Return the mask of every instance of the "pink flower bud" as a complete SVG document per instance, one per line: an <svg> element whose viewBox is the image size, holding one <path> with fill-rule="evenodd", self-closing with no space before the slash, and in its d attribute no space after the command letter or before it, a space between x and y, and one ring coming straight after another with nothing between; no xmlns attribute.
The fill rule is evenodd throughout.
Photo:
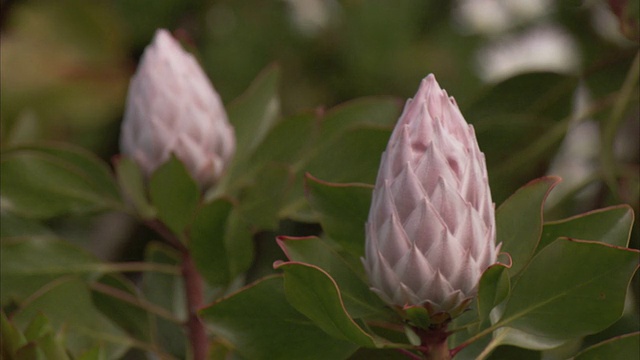
<svg viewBox="0 0 640 360"><path fill-rule="evenodd" d="M423 80L414 99L408 101L383 154L366 227L366 253L363 261L373 290L388 304L402 308L424 306L430 314L447 313L453 318L464 310L476 294L481 273L496 261L494 205L491 198L484 155L479 149L473 127L467 124L453 98L440 88L433 74Z"/></svg>
<svg viewBox="0 0 640 360"><path fill-rule="evenodd" d="M122 153L134 159L148 176L173 154L184 163L190 173L199 184L204 187L214 184L224 171L235 151L235 137L233 128L229 123L221 100L211 83L193 56L183 50L179 44L166 30L160 29L156 33L151 45L146 48L136 73L130 83L125 112L121 130L120 145Z"/></svg>

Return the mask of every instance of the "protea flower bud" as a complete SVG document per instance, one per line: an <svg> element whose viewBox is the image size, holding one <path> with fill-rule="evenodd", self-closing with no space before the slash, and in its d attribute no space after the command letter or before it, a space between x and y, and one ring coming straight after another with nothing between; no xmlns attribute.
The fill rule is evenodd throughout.
<svg viewBox="0 0 640 360"><path fill-rule="evenodd" d="M462 312L476 294L480 277L483 271L496 261L494 206L491 197L484 155L479 149L473 128L466 123L454 99L441 89L433 75L429 75L422 83L414 99L408 101L383 154L366 227L366 255L363 261L373 290L388 304L404 309L418 306L426 308L430 315L440 314L443 321Z"/></svg>
<svg viewBox="0 0 640 360"><path fill-rule="evenodd" d="M235 140L234 131L228 120L221 100L211 83L193 56L182 49L179 44L166 30L160 29L156 33L151 45L146 48L136 73L130 83L124 117L121 130L120 145L122 153L133 158L148 176L173 154L184 163L190 173L203 188L217 182L235 152Z"/></svg>

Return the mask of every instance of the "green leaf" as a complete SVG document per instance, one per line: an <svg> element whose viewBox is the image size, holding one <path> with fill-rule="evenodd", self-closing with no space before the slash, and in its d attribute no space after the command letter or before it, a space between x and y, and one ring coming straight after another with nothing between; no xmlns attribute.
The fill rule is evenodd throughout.
<svg viewBox="0 0 640 360"><path fill-rule="evenodd" d="M3 174L0 184L3 208L26 217L39 218L47 218L68 213L82 213L110 209L121 210L123 206L120 201L118 190L107 166L91 154L68 146L34 146L32 147L19 147L3 151L0 163L0 170Z"/></svg>
<svg viewBox="0 0 640 360"><path fill-rule="evenodd" d="M2 281L0 285L2 305L11 299L21 301L49 282L64 275L74 274L81 275L87 280L94 279L98 273L106 270L96 258L80 248L62 240L42 238L13 238L3 239L0 245L0 270L2 274Z"/></svg>
<svg viewBox="0 0 640 360"><path fill-rule="evenodd" d="M146 272L142 274L141 289L144 297L147 301L160 307L171 313L175 314L179 320L186 321L186 305L184 285L181 277L173 275L155 272ZM151 315L155 320L155 334L156 342L166 351L177 357L184 356L186 349L186 336L181 326L178 326L173 322L158 316ZM149 263L168 265L179 265L181 261L180 254L174 249L162 243L152 241L145 250L145 261Z"/></svg>
<svg viewBox="0 0 640 360"><path fill-rule="evenodd" d="M157 210L158 218L164 223L181 239L185 229L191 220L200 198L200 194L198 186L190 175L185 167L174 155L169 160L162 165L152 174L149 185L150 197L153 205Z"/></svg>
<svg viewBox="0 0 640 360"><path fill-rule="evenodd" d="M348 129L332 139L326 139L314 149L315 153L301 168L315 177L329 181L341 183L356 182L373 184L377 175L381 157L387 145L390 135L390 129L368 125Z"/></svg>
<svg viewBox="0 0 640 360"><path fill-rule="evenodd" d="M494 85L490 85L470 106L464 106L462 111L468 121L474 125L480 148L486 156L494 202L500 203L516 190L513 184L520 184L540 175L540 168L545 168L565 135L571 116L574 92L578 83L578 77L548 72L532 72L511 77Z"/></svg>
<svg viewBox="0 0 640 360"><path fill-rule="evenodd" d="M621 359L636 359L640 358L640 331L612 338L592 346L580 352L574 359L577 360L598 360Z"/></svg>
<svg viewBox="0 0 640 360"><path fill-rule="evenodd" d="M324 241L318 237L295 238L281 236L276 240L290 261L298 262L316 266L324 271L334 279L340 289L345 308L352 317L359 318L379 314L386 309L385 304L370 289L365 279L359 259L349 262L338 254ZM354 269L354 265L360 267Z"/></svg>
<svg viewBox="0 0 640 360"><path fill-rule="evenodd" d="M317 140L318 134L319 121L315 114L306 113L284 118L278 122L268 134L264 140L253 153L247 164L257 167L262 166L270 162L282 164L295 164L305 158Z"/></svg>
<svg viewBox="0 0 640 360"><path fill-rule="evenodd" d="M510 297L505 306L502 316L497 325L509 326L531 334L561 340L584 336L603 330L621 317L626 292L631 278L638 268L639 251L616 247L600 243L579 241L567 239L558 239L540 251L523 272L518 282L513 286Z"/></svg>
<svg viewBox="0 0 640 360"><path fill-rule="evenodd" d="M507 272L508 267L506 265L497 263L486 269L482 275L479 284L477 299L478 313L480 324L486 319L487 319L492 309L503 301L508 297L510 290L510 284Z"/></svg>
<svg viewBox="0 0 640 360"><path fill-rule="evenodd" d="M541 235L543 222L542 213L543 204L551 189L561 181L556 177L544 177L532 181L521 188L505 201L496 211L497 244L502 243L501 251L509 253L512 259L512 267L508 270L512 276L517 274L525 268L536 250Z"/></svg>
<svg viewBox="0 0 640 360"><path fill-rule="evenodd" d="M151 321L149 313L141 306L132 304L130 301L125 301L120 297L124 296L134 300L137 304L141 304L141 298L135 286L126 278L119 274L109 274L101 278L95 283L91 285L92 291L92 300L95 306L108 318L133 337L142 341L149 342L153 339L150 326ZM118 295L123 294L120 296L113 296Z"/></svg>
<svg viewBox="0 0 640 360"><path fill-rule="evenodd" d="M318 328L305 317L289 305L286 299L282 276L275 276L263 279L222 300L202 310L200 314L215 334L224 338L235 347L236 351L244 357L257 360L286 359L306 359L310 360L345 359L356 350L357 346L348 342L333 338Z"/></svg>
<svg viewBox="0 0 640 360"><path fill-rule="evenodd" d="M24 332L27 341L34 341L48 333L53 332L53 330L50 324L48 319L42 313L38 313L31 321L27 327Z"/></svg>
<svg viewBox="0 0 640 360"><path fill-rule="evenodd" d="M15 358L22 360L46 360L45 356L40 348L37 343L30 342L16 351Z"/></svg>
<svg viewBox="0 0 640 360"><path fill-rule="evenodd" d="M611 245L622 247L627 247L629 242L634 216L632 208L627 205L620 205L592 211L559 221L548 222L544 224L542 235L538 249L538 251L559 237L565 237L586 240L598 241Z"/></svg>
<svg viewBox="0 0 640 360"><path fill-rule="evenodd" d="M236 142L236 152L235 157L240 160L249 155L262 141L270 130L274 125L280 113L280 101L278 93L278 89L280 81L280 69L276 66L270 66L263 71L253 82L244 94L233 102L228 108L228 113L229 119L235 130Z"/></svg>
<svg viewBox="0 0 640 360"><path fill-rule="evenodd" d="M339 339L346 340L365 347L378 347L378 342L361 328L346 311L339 288L330 275L318 267L307 264L291 262L277 264L276 268L284 270L284 286L287 299L292 306L309 318L319 327L327 333Z"/></svg>
<svg viewBox="0 0 640 360"><path fill-rule="evenodd" d="M45 359L70 360L70 359L62 343L62 339L56 336L53 332L49 332L43 336L38 339L37 343L43 354Z"/></svg>
<svg viewBox="0 0 640 360"><path fill-rule="evenodd" d="M494 332L494 337L493 342L495 342L495 346L502 345L509 345L531 350L542 351L558 348L568 341L565 339L561 339L551 336L536 335L510 327L505 326L498 329Z"/></svg>
<svg viewBox="0 0 640 360"><path fill-rule="evenodd" d="M59 337L57 337L49 321L44 314L38 313L30 322L25 331L25 336L29 342L35 342L46 359L53 359L68 360L69 358L63 345Z"/></svg>
<svg viewBox="0 0 640 360"><path fill-rule="evenodd" d="M23 218L7 212L0 212L0 238L19 237L55 237L55 234L45 226L38 222L30 219Z"/></svg>
<svg viewBox="0 0 640 360"><path fill-rule="evenodd" d="M107 360L106 354L101 346L97 346L79 356L76 360Z"/></svg>
<svg viewBox="0 0 640 360"><path fill-rule="evenodd" d="M131 159L127 157L119 157L114 162L118 183L126 197L130 200L140 216L144 219L151 219L155 217L156 211L147 198L144 176L139 166Z"/></svg>
<svg viewBox="0 0 640 360"><path fill-rule="evenodd" d="M15 323L25 325L38 313L42 312L49 318L54 328L65 327L67 333L65 346L77 355L99 343L105 344L105 350L111 359L121 356L132 343L131 339L121 330L104 317L92 304L89 290L83 281L72 277L68 277L50 283L40 290L36 296L31 297L27 303L23 303L22 306L14 317Z"/></svg>
<svg viewBox="0 0 640 360"><path fill-rule="evenodd" d="M3 357L5 356L10 359L11 359L14 353L21 347L27 344L27 340L25 336L9 321L3 309L0 312L0 328L2 331L0 334L0 338L2 341L2 349L1 349Z"/></svg>
<svg viewBox="0 0 640 360"><path fill-rule="evenodd" d="M390 130L394 127L400 114L402 103L399 99L391 97L363 97L346 102L330 109L322 119L322 127L321 138L328 138L342 133L347 129L364 125L386 128Z"/></svg>
<svg viewBox="0 0 640 360"><path fill-rule="evenodd" d="M365 230L365 225L368 216L372 193L372 186L361 184L340 184L325 182L307 174L306 181L307 197L313 209L319 213L319 219L324 232L333 240L337 242L346 250L357 256L364 256Z"/></svg>
<svg viewBox="0 0 640 360"><path fill-rule="evenodd" d="M228 251L227 253L225 243L226 224L232 209L232 204L224 200L216 200L203 206L196 215L190 231L190 239L189 248L194 261L199 271L209 284L216 285L227 284L231 279Z"/></svg>
<svg viewBox="0 0 640 360"><path fill-rule="evenodd" d="M265 230L276 230L280 218L280 214L278 210L282 208L288 192L293 187L294 175L290 167L284 165L269 163L258 171L255 184L244 191L240 200L238 210L242 215L242 217L256 229Z"/></svg>
<svg viewBox="0 0 640 360"><path fill-rule="evenodd" d="M252 239L252 234L247 225L241 217L239 210L226 200L219 199L208 203L201 207L195 217L190 232L190 242L189 246L196 265L210 285L226 285L238 275L247 270L252 265L254 246Z"/></svg>

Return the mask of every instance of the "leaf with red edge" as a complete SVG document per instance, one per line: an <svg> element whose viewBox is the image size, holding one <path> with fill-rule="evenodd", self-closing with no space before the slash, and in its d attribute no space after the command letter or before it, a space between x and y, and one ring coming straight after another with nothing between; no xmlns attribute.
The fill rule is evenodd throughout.
<svg viewBox="0 0 640 360"><path fill-rule="evenodd" d="M558 340L576 338L601 331L620 318L623 310L627 288L638 267L640 251L632 249L617 247L601 243L560 238L544 248L535 256L514 285L501 317L496 326L508 326L534 335L557 339Z"/></svg>
<svg viewBox="0 0 640 360"><path fill-rule="evenodd" d="M353 183L349 184L343 184L324 182L306 173L306 182L307 198L313 208L319 215L320 222L324 231L331 239L336 241L346 250L357 256L364 256L365 225L368 215L373 187L370 185Z"/></svg>
<svg viewBox="0 0 640 360"><path fill-rule="evenodd" d="M384 316L384 312L389 312L384 303L370 289L365 277L363 269L359 259L349 262L321 239L316 237L309 237L297 238L280 236L276 240L289 260L316 266L327 272L335 281L340 288L344 304L350 315L355 318L379 315Z"/></svg>
<svg viewBox="0 0 640 360"><path fill-rule="evenodd" d="M292 307L287 301L282 276L271 276L263 279L244 288L240 291L226 298L220 300L199 312L214 334L225 339L234 346L236 351L245 358L258 360L285 359L306 359L310 360L343 359L348 357L358 348L354 344L329 336Z"/></svg>
<svg viewBox="0 0 640 360"><path fill-rule="evenodd" d="M627 247L629 242L634 218L634 214L632 208L627 205L619 205L592 211L565 219L546 223L544 225L542 236L537 251L539 251L554 240L560 237L565 237L603 242L614 246Z"/></svg>
<svg viewBox="0 0 640 360"><path fill-rule="evenodd" d="M321 269L312 265L294 262L280 262L275 264L275 268L284 270L284 283L287 299L291 305L310 319L319 327L329 334L336 338L349 341L360 346L369 347L398 346L365 331L358 325L345 309L340 290L331 276Z"/></svg>
<svg viewBox="0 0 640 360"><path fill-rule="evenodd" d="M544 177L532 181L522 187L504 202L496 211L496 221L497 243L502 243L501 251L509 253L512 259L512 266L508 273L515 275L524 269L534 254L540 239L543 223L543 209L544 202L552 188L560 182L560 177Z"/></svg>

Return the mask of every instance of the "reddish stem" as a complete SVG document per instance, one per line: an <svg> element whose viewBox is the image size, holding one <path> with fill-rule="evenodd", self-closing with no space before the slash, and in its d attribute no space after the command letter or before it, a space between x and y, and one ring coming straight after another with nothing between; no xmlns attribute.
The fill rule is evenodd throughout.
<svg viewBox="0 0 640 360"><path fill-rule="evenodd" d="M421 337L421 345L419 349L424 355L424 359L431 360L450 360L452 356L448 348L447 339L451 333L447 331L448 321L436 328L427 330L415 328L414 330Z"/></svg>
<svg viewBox="0 0 640 360"><path fill-rule="evenodd" d="M206 360L208 352L208 341L206 331L204 324L198 316L197 312L203 305L203 280L194 263L189 250L174 234L167 226L158 220L146 221L146 225L155 231L160 235L170 244L179 250L182 255L182 264L181 271L184 281L186 297L188 319L186 324L188 335L191 345L193 360Z"/></svg>
<svg viewBox="0 0 640 360"><path fill-rule="evenodd" d="M198 316L197 312L203 305L203 285L201 276L195 267L193 260L189 252L183 252L182 273L184 279L186 295L188 315L187 325L188 335L190 340L194 360L205 360L208 352L208 341L206 331L204 324Z"/></svg>

